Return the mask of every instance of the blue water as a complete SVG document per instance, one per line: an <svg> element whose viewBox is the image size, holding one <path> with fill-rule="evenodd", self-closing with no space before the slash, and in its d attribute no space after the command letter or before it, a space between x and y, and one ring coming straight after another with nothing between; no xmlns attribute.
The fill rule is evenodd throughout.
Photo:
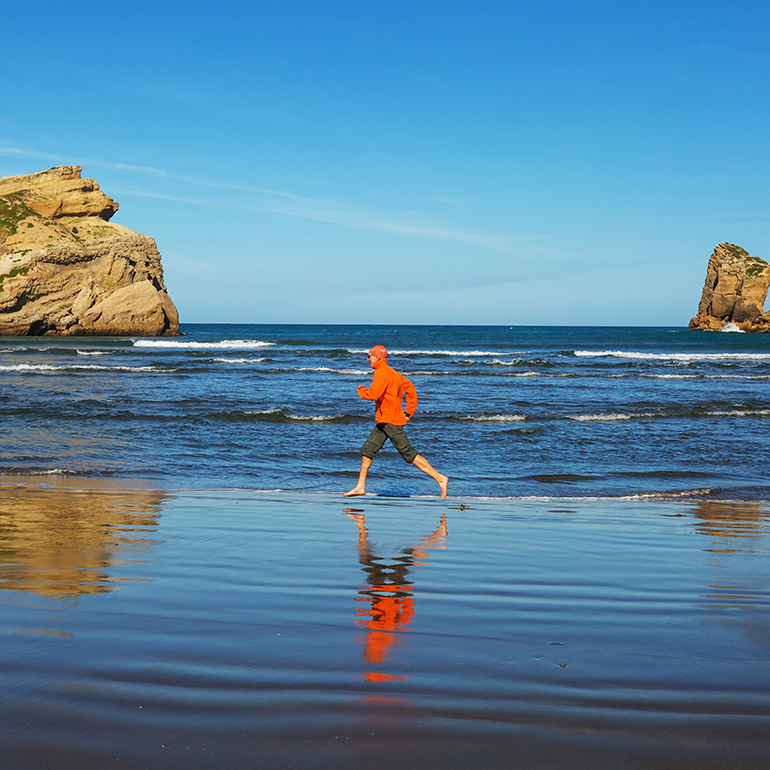
<svg viewBox="0 0 770 770"><path fill-rule="evenodd" d="M407 428L412 443L440 471L451 477L449 496L546 497L669 496L754 499L770 499L766 465L766 439L770 418L770 335L688 331L676 328L226 325L185 325L182 339L0 338L0 412L3 424L0 465L2 474L53 474L145 480L164 488L231 488L339 492L354 486L359 459L358 451L373 422L373 405L358 398L355 387L372 379L364 354L372 344L385 344L391 352L389 362L416 383L419 411ZM367 491L389 496L436 495L435 482L408 466L389 445L376 457Z"/></svg>

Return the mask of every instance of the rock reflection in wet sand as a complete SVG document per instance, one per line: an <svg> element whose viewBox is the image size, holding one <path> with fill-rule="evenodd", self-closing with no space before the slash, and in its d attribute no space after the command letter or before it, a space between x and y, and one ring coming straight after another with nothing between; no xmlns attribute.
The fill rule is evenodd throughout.
<svg viewBox="0 0 770 770"><path fill-rule="evenodd" d="M0 487L0 589L31 591L44 596L75 597L86 594L106 593L115 589L120 578L110 573L112 567L147 556L154 543L152 535L157 529L162 506L170 497L167 493L156 491L114 492L96 489L73 489L31 488L25 487Z"/></svg>

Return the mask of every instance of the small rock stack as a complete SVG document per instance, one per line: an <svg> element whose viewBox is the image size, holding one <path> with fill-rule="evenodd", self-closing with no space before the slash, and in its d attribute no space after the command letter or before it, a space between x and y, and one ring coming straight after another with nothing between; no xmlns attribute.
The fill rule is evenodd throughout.
<svg viewBox="0 0 770 770"><path fill-rule="evenodd" d="M706 278L697 314L689 323L689 328L719 330L732 323L743 331L756 332L770 332L770 313L764 313L764 304L770 284L770 263L748 254L744 249L729 243L718 244L709 260Z"/></svg>

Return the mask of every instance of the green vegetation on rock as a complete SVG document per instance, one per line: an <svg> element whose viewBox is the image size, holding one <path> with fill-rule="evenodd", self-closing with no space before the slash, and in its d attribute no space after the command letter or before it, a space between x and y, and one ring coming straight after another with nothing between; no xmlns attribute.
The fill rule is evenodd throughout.
<svg viewBox="0 0 770 770"><path fill-rule="evenodd" d="M721 246L728 256L743 263L745 278L753 279L761 276L770 265L764 260L753 256L740 247L729 243L723 243Z"/></svg>
<svg viewBox="0 0 770 770"><path fill-rule="evenodd" d="M38 216L24 202L21 193L13 193L6 196L0 196L0 231L4 231L6 235L11 235L16 234L18 223L31 216Z"/></svg>
<svg viewBox="0 0 770 770"><path fill-rule="evenodd" d="M30 266L24 267L14 268L4 275L0 275L0 291L2 291L2 285L5 279L14 277L20 275L24 275L28 273L30 269Z"/></svg>
<svg viewBox="0 0 770 770"><path fill-rule="evenodd" d="M752 262L746 267L745 278L755 278L761 276L769 266L767 262L758 258L752 257Z"/></svg>
<svg viewBox="0 0 770 770"><path fill-rule="evenodd" d="M92 239L106 238L110 237L114 237L115 234L113 229L111 227L95 225L90 228L89 234Z"/></svg>
<svg viewBox="0 0 770 770"><path fill-rule="evenodd" d="M733 244L727 243L722 244L725 251L732 257L739 259L743 259L751 257L745 250L740 247Z"/></svg>

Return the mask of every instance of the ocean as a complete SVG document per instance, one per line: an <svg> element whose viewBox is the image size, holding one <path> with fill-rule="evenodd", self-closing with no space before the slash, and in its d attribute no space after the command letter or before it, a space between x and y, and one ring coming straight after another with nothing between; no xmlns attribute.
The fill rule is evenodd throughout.
<svg viewBox="0 0 770 770"><path fill-rule="evenodd" d="M7 475L63 475L143 481L165 489L227 488L337 493L354 485L361 446L373 423L373 404L357 397L356 386L372 382L365 351L376 343L390 349L389 363L415 382L420 404L407 430L414 447L450 479L449 496L505 498L670 497L769 499L770 487L766 471L766 440L770 417L770 336L737 333L695 332L680 328L253 325L185 324L181 339L63 338L5 338L0 341L0 406L3 422L0 473ZM367 489L375 494L400 497L436 494L435 483L404 463L388 443L374 462Z"/></svg>

